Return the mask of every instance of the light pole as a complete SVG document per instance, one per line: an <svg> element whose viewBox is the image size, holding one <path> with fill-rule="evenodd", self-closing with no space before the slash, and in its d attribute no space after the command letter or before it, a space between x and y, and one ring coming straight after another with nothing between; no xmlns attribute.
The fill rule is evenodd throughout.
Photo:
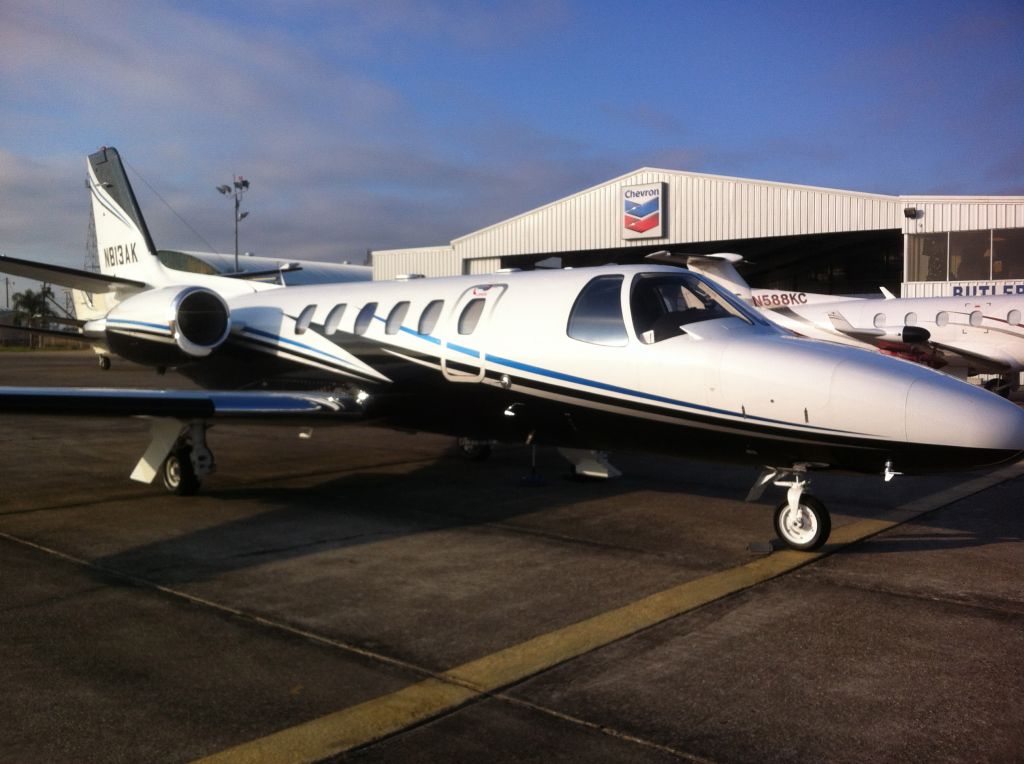
<svg viewBox="0 0 1024 764"><path fill-rule="evenodd" d="M248 216L248 212L240 211L240 202L243 195L248 189L250 185L249 181L240 176L236 176L233 182L233 186L225 185L218 186L217 190L224 195L234 197L234 236L235 272L239 273L239 257L238 228L239 222Z"/></svg>

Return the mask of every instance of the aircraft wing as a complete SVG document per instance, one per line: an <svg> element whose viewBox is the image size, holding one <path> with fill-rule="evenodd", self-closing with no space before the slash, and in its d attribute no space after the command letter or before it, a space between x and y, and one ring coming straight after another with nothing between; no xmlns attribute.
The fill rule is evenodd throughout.
<svg viewBox="0 0 1024 764"><path fill-rule="evenodd" d="M41 263L0 255L0 272L92 293L100 293L109 291L114 287L142 290L147 287L145 283L124 278L49 264Z"/></svg>
<svg viewBox="0 0 1024 764"><path fill-rule="evenodd" d="M179 419L247 419L259 421L294 418L299 420L312 419L348 420L362 418L364 411L362 405L350 396L329 395L322 393L120 389L106 388L0 387L0 413L15 414L86 416L129 416L164 417Z"/></svg>
<svg viewBox="0 0 1024 764"><path fill-rule="evenodd" d="M1020 364L1009 356L995 351L985 354L953 344L942 343L931 340L929 344L947 355L955 355L967 361L968 365L980 370L984 373L1004 373L1021 370Z"/></svg>

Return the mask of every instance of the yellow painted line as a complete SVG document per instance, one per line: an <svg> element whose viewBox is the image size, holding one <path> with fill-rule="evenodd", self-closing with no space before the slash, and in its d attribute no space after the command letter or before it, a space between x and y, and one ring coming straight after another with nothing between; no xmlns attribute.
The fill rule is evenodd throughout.
<svg viewBox="0 0 1024 764"><path fill-rule="evenodd" d="M1023 474L1024 463L1019 463L900 507L877 519L865 519L835 528L825 549L811 554L785 550L648 596L634 602L496 652L389 694L200 759L203 764L254 764L264 762L314 762L369 743L428 720L478 698L672 618L797 569L850 544L889 529L921 515Z"/></svg>

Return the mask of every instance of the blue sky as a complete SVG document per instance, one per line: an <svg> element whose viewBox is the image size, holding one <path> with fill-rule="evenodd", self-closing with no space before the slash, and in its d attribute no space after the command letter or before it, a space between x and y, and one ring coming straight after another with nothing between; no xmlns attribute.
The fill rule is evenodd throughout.
<svg viewBox="0 0 1024 764"><path fill-rule="evenodd" d="M83 186L85 156L104 144L120 148L158 247L232 250L231 206L213 188L239 173L251 179L241 249L274 256L360 261L366 250L438 244L645 165L882 193L1024 195L1024 7L1018 2L590 2L559 0L478 3L405 0L373 2L82 2L6 0L0 5L0 253L82 266L89 202ZM201 235L181 223L146 183Z"/></svg>

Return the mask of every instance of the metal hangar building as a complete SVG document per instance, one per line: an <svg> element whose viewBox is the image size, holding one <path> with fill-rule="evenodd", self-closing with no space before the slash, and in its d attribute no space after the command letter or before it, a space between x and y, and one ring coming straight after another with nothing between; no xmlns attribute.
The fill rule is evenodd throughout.
<svg viewBox="0 0 1024 764"><path fill-rule="evenodd" d="M407 275L444 276L491 273L505 268L566 267L642 261L645 256L660 249L680 253L736 252L749 262L741 270L754 287L841 294L877 294L880 285L904 296L964 294L1024 293L1024 197L942 197L915 195L891 196L654 168L642 168L491 226L466 234L443 246L373 251L372 262L375 279L392 279Z"/></svg>

